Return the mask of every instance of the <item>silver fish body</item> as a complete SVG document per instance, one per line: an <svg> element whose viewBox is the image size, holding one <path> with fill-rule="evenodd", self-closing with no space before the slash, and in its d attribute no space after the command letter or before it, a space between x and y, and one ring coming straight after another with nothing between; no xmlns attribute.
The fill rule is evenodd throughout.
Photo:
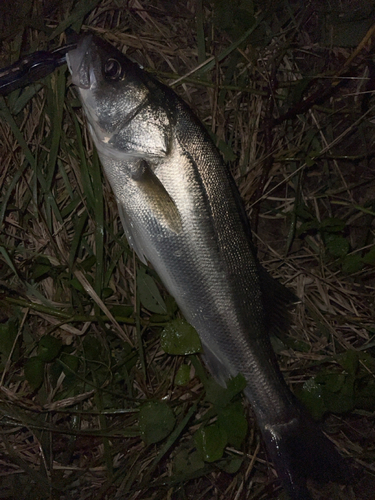
<svg viewBox="0 0 375 500"><path fill-rule="evenodd" d="M188 107L173 91L150 76L110 45L88 34L81 39L77 49L68 53L67 58L73 81L77 85L90 130L106 174L117 200L120 215L128 241L143 262L150 262L187 319L199 332L209 369L222 384L230 377L242 373L248 384L244 392L253 407L269 453L284 485L292 498L300 500L310 498L305 483L308 475L324 480L343 480L347 474L346 466L335 449L305 413L288 388L279 370L269 339L278 312L283 309L288 299L282 296L282 287L274 282L258 263L252 246L249 225L235 185L220 155L203 127ZM281 325L286 322L280 313Z"/></svg>

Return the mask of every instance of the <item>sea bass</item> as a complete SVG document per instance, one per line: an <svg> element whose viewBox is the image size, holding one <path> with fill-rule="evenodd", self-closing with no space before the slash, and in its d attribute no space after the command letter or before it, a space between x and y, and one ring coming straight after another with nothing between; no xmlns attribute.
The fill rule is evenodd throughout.
<svg viewBox="0 0 375 500"><path fill-rule="evenodd" d="M108 43L91 35L81 37L77 48L66 55L73 83L77 86L89 128L107 177L117 200L119 212L128 241L142 262L151 263L186 318L199 333L208 367L220 384L241 373L247 381L245 393L253 408L269 454L286 490L293 500L310 499L305 478L312 477L320 481L346 481L350 472L347 464L298 403L283 379L270 343L270 330L286 325L284 310L288 293L266 273L255 256L249 224L235 184L227 168L205 129L186 104L169 88L152 77Z"/></svg>

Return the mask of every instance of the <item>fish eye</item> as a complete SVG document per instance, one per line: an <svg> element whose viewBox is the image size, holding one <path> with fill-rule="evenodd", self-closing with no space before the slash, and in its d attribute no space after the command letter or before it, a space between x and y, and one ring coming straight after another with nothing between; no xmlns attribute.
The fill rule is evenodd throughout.
<svg viewBox="0 0 375 500"><path fill-rule="evenodd" d="M118 60L113 58L109 58L105 63L104 68L104 73L106 78L112 80L119 80L123 75L123 69L121 64Z"/></svg>

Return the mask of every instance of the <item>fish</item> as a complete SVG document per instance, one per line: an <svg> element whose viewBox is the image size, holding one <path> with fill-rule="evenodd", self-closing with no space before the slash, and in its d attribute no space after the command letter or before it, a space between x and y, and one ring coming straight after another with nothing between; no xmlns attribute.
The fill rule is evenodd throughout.
<svg viewBox="0 0 375 500"><path fill-rule="evenodd" d="M225 385L229 378L242 374L247 384L244 393L252 407L269 456L286 491L293 500L306 500L311 498L306 482L308 477L323 482L334 481L346 484L352 473L351 465L339 453L291 392L281 373L269 339L273 331L287 328L288 322L285 311L295 296L271 277L258 261L252 240L250 224L237 188L229 170L206 130L187 104L170 88L153 77L109 43L91 34L81 36L77 48L67 53L68 67L80 98L89 130L117 202L119 213L127 240L142 262L153 266L170 294L174 297L183 315L199 334L208 368L219 383Z"/></svg>

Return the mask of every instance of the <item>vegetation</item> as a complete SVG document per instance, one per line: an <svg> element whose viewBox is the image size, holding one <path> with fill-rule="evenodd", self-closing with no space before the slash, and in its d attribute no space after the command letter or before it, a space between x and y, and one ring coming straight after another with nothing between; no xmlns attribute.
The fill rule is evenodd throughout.
<svg viewBox="0 0 375 500"><path fill-rule="evenodd" d="M35 499L257 499L286 498L266 457L250 408L241 401L242 376L230 381L227 389L219 388L205 370L199 355L201 348L193 328L187 325L154 271L140 263L128 246L119 221L116 204L88 134L78 100L64 65L44 80L0 99L0 419L1 429L0 454L1 498ZM62 45L66 27L103 36L176 90L203 121L234 174L251 220L260 259L271 274L292 289L301 300L292 313L292 329L272 339L286 380L346 457L350 456L364 472L356 486L310 485L315 499L371 499L374 491L375 331L374 301L375 273L375 120L373 43L375 34L373 1L316 2L236 0L166 1L159 0L15 1L0 5L1 67L7 66L26 53Z"/></svg>

